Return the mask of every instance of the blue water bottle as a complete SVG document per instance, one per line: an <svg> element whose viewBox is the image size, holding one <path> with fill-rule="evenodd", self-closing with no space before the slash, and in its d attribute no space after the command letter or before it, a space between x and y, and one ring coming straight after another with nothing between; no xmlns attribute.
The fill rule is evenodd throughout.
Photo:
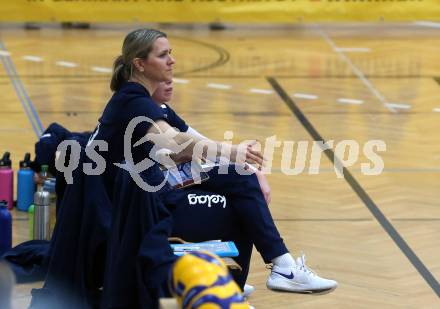
<svg viewBox="0 0 440 309"><path fill-rule="evenodd" d="M20 161L20 168L18 172L17 181L17 209L21 211L28 211L28 209L33 202L33 198L35 190L35 183L33 178L34 174L33 170L30 167L31 162L30 159L30 154L26 153L23 161Z"/></svg>
<svg viewBox="0 0 440 309"><path fill-rule="evenodd" d="M5 200L1 200L3 201L0 201L0 256L4 254L6 252L11 249L12 245L12 217L7 207L7 203Z"/></svg>

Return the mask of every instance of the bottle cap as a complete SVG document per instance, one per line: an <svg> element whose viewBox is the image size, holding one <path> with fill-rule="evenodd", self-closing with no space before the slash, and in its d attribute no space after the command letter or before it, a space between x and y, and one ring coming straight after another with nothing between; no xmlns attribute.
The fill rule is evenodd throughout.
<svg viewBox="0 0 440 309"><path fill-rule="evenodd" d="M34 205L37 206L48 206L50 203L50 193L46 191L42 190L35 192L34 197Z"/></svg>
<svg viewBox="0 0 440 309"><path fill-rule="evenodd" d="M12 163L10 159L10 154L9 152L5 152L2 159L0 161L0 167L11 167Z"/></svg>
<svg viewBox="0 0 440 309"><path fill-rule="evenodd" d="M29 168L31 163L30 158L30 153L26 153L23 161L20 161L19 164L20 168Z"/></svg>
<svg viewBox="0 0 440 309"><path fill-rule="evenodd" d="M6 200L1 200L0 203L0 208L7 208L7 204L8 204Z"/></svg>
<svg viewBox="0 0 440 309"><path fill-rule="evenodd" d="M41 165L41 172L48 172L48 165Z"/></svg>

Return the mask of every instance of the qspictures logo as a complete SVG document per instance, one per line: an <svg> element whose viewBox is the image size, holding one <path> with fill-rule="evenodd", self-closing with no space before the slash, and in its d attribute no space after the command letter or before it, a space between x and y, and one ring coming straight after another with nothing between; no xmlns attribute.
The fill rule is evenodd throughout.
<svg viewBox="0 0 440 309"><path fill-rule="evenodd" d="M274 159L281 151L281 173L291 176L307 173L311 175L320 173L320 168L323 153L328 150L334 151L335 158L333 168L337 178L344 178L344 168L351 167L361 159L361 172L365 175L380 175L384 168L384 162L379 153L386 151L386 143L382 140L370 140L362 144L354 140L330 141L302 141L280 140L274 135L266 138L264 144L253 140L245 140L236 145L236 152L233 159L231 158L232 140L234 135L232 131L225 131L223 142L214 142L208 139L197 141L191 139L181 144L176 143L177 130L171 129L163 133L157 124L148 117L141 116L132 119L125 130L124 139L124 162L110 162L118 167L127 171L138 186L146 191L156 192L164 186L168 179L170 173L165 173L163 181L159 184L153 185L146 182L141 175L157 164L165 166L169 171L177 167L171 155L179 154L192 144L191 172L195 179L201 179L200 174L212 170L216 165L218 174L228 174L233 164L236 172L241 175L248 175L254 173L257 169L264 174L271 174ZM85 155L93 162L83 163L81 167L85 175L101 175L106 171L107 163L101 153L109 151L108 143L103 140L96 140L100 130L99 124L85 147L81 147L77 140L66 140L59 144L57 151L59 155L55 163L57 170L63 174L67 184L73 184L73 172L79 167L81 151L85 151ZM132 142L133 134L136 127L144 122L155 128L156 133L149 133L135 143ZM246 163L248 147L263 154L264 162L262 166L254 167ZM142 161L135 163L133 157L132 148L139 147L147 142L151 144L150 150ZM201 159L211 163L201 170L200 163ZM68 150L70 154L70 159L66 161Z"/></svg>

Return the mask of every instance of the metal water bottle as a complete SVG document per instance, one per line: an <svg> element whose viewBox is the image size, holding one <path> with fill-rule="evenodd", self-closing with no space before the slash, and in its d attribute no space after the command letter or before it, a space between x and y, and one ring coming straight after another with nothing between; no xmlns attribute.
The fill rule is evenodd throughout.
<svg viewBox="0 0 440 309"><path fill-rule="evenodd" d="M43 190L38 190L34 195L34 206L33 239L40 240L50 240L50 193Z"/></svg>
<svg viewBox="0 0 440 309"><path fill-rule="evenodd" d="M26 153L23 161L20 161L20 168L17 174L17 209L21 211L28 211L28 209L33 202L33 199L35 190L34 173L30 166L31 163L30 158L30 154Z"/></svg>
<svg viewBox="0 0 440 309"><path fill-rule="evenodd" d="M6 200L9 210L13 209L13 171L11 167L12 165L10 158L10 152L5 152L2 159L0 161L0 200Z"/></svg>
<svg viewBox="0 0 440 309"><path fill-rule="evenodd" d="M2 255L7 251L11 249L12 245L12 217L8 209L7 208L7 203L5 200L1 200L3 201L0 201L0 256Z"/></svg>

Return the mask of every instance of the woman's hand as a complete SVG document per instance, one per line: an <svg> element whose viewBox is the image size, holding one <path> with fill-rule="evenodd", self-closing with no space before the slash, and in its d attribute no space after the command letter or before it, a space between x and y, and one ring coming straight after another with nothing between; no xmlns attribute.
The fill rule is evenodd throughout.
<svg viewBox="0 0 440 309"><path fill-rule="evenodd" d="M264 160L262 153L258 150L254 149L253 146L258 142L254 141L253 141L247 144L241 144L237 146L232 146L233 150L231 154L231 160L236 163L246 163L244 162L254 165L256 165L259 170L263 166Z"/></svg>

